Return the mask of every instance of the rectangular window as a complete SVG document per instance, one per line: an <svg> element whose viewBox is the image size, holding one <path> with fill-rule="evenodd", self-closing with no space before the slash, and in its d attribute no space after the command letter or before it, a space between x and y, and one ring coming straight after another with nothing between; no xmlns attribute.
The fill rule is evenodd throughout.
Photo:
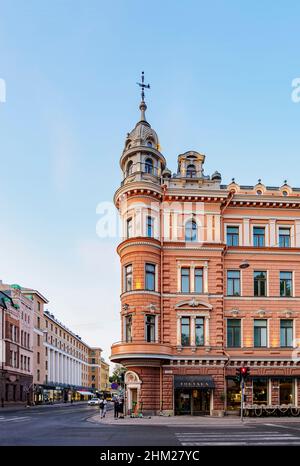
<svg viewBox="0 0 300 466"><path fill-rule="evenodd" d="M37 352L37 363L40 364L40 354L41 353Z"/></svg>
<svg viewBox="0 0 300 466"><path fill-rule="evenodd" d="M291 247L291 232L290 228L279 228L279 247L283 248L287 248Z"/></svg>
<svg viewBox="0 0 300 466"><path fill-rule="evenodd" d="M132 315L128 315L126 316L125 317L125 338L126 342L131 342L132 340Z"/></svg>
<svg viewBox="0 0 300 466"><path fill-rule="evenodd" d="M181 345L184 346L190 346L190 318L188 317L182 317L181 320Z"/></svg>
<svg viewBox="0 0 300 466"><path fill-rule="evenodd" d="M279 395L280 405L285 404L294 404L294 397L295 399L294 392L294 387L293 379L289 377L285 377L287 378L283 378L279 379Z"/></svg>
<svg viewBox="0 0 300 466"><path fill-rule="evenodd" d="M280 296L283 297L291 297L292 295L292 272L280 272Z"/></svg>
<svg viewBox="0 0 300 466"><path fill-rule="evenodd" d="M227 319L227 347L235 348L236 347L241 347L241 320L239 319Z"/></svg>
<svg viewBox="0 0 300 466"><path fill-rule="evenodd" d="M227 271L227 295L230 296L240 296L240 271Z"/></svg>
<svg viewBox="0 0 300 466"><path fill-rule="evenodd" d="M195 322L195 340L196 346L204 346L204 318L202 317L196 317Z"/></svg>
<svg viewBox="0 0 300 466"><path fill-rule="evenodd" d="M190 291L190 268L186 268L185 267L181 268L181 292L184 293L189 293Z"/></svg>
<svg viewBox="0 0 300 466"><path fill-rule="evenodd" d="M292 347L293 345L293 321L291 320L285 319L281 319L280 322L280 346L283 347Z"/></svg>
<svg viewBox="0 0 300 466"><path fill-rule="evenodd" d="M40 371L38 368L37 373L37 381L40 381Z"/></svg>
<svg viewBox="0 0 300 466"><path fill-rule="evenodd" d="M132 265L130 264L126 266L125 267L125 292L132 291Z"/></svg>
<svg viewBox="0 0 300 466"><path fill-rule="evenodd" d="M40 346L40 335L37 335L37 346Z"/></svg>
<svg viewBox="0 0 300 466"><path fill-rule="evenodd" d="M195 268L194 285L194 292L202 294L203 292L203 268Z"/></svg>
<svg viewBox="0 0 300 466"><path fill-rule="evenodd" d="M155 291L155 265L153 264L146 263L145 268L145 289L151 291Z"/></svg>
<svg viewBox="0 0 300 466"><path fill-rule="evenodd" d="M264 247L265 245L265 228L263 227L254 227L253 230L253 245L256 247Z"/></svg>
<svg viewBox="0 0 300 466"><path fill-rule="evenodd" d="M253 379L253 404L268 404L268 380L265 376L260 378L256 377L254 378Z"/></svg>
<svg viewBox="0 0 300 466"><path fill-rule="evenodd" d="M126 234L127 238L133 237L132 236L132 218L128 218L130 219L127 219L126 226Z"/></svg>
<svg viewBox="0 0 300 466"><path fill-rule="evenodd" d="M37 328L40 329L40 317L37 317Z"/></svg>
<svg viewBox="0 0 300 466"><path fill-rule="evenodd" d="M227 226L227 245L230 246L239 246L239 227L231 227Z"/></svg>
<svg viewBox="0 0 300 466"><path fill-rule="evenodd" d="M37 305L39 313L41 309L41 304L38 300Z"/></svg>
<svg viewBox="0 0 300 466"><path fill-rule="evenodd" d="M146 341L149 342L155 342L155 316L153 315L146 315L145 328L145 333Z"/></svg>
<svg viewBox="0 0 300 466"><path fill-rule="evenodd" d="M154 220L151 216L147 216L147 222L146 227L147 233L147 237L153 237L154 235Z"/></svg>
<svg viewBox="0 0 300 466"><path fill-rule="evenodd" d="M255 319L254 322L254 347L267 347L267 320L265 319Z"/></svg>
<svg viewBox="0 0 300 466"><path fill-rule="evenodd" d="M267 296L267 272L263 271L254 271L254 296L259 297L263 296Z"/></svg>

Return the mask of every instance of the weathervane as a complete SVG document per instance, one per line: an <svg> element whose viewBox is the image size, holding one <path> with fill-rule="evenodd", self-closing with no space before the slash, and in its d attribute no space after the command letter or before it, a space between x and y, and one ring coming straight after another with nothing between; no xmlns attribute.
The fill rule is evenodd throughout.
<svg viewBox="0 0 300 466"><path fill-rule="evenodd" d="M141 95L142 99L142 102L144 102L144 96L145 98L144 90L145 88L150 89L150 84L144 84L144 71L142 71L141 81L142 81L141 83L137 83L142 89Z"/></svg>

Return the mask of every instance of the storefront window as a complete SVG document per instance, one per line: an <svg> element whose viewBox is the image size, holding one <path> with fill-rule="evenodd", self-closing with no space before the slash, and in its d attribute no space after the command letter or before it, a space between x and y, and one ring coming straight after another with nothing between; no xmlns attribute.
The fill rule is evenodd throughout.
<svg viewBox="0 0 300 466"><path fill-rule="evenodd" d="M241 401L241 394L240 383L236 379L232 377L233 378L227 378L227 409L230 410L236 410L240 409Z"/></svg>
<svg viewBox="0 0 300 466"><path fill-rule="evenodd" d="M261 377L263 378L254 378L253 381L253 404L268 404L268 382L266 377Z"/></svg>
<svg viewBox="0 0 300 466"><path fill-rule="evenodd" d="M294 386L293 379L291 378L280 378L279 381L280 404L294 404Z"/></svg>

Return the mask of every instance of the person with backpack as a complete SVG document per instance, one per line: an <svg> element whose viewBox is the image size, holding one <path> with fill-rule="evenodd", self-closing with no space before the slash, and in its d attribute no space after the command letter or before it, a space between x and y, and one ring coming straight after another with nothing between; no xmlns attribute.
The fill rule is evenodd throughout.
<svg viewBox="0 0 300 466"><path fill-rule="evenodd" d="M107 403L106 398L105 400L104 395L100 401L99 405L100 411L100 417L101 419L105 417L106 413L106 409Z"/></svg>

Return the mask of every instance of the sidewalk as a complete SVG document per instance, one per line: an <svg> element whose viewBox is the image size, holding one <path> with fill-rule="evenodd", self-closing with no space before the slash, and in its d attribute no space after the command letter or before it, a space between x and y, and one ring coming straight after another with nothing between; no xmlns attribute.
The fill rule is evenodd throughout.
<svg viewBox="0 0 300 466"><path fill-rule="evenodd" d="M87 421L89 422L110 425L114 425L121 426L119 425L134 426L140 425L147 426L168 426L172 427L181 426L191 427L202 426L218 426L222 427L227 426L238 426L258 424L293 423L298 422L300 427L300 417L276 417L244 418L244 421L241 421L240 417L236 416L213 417L209 416L173 416L169 417L161 416L155 416L140 418L131 418L127 416L123 419L120 418L114 419L113 411L107 411L105 419L100 419L100 415L99 413L90 417Z"/></svg>

